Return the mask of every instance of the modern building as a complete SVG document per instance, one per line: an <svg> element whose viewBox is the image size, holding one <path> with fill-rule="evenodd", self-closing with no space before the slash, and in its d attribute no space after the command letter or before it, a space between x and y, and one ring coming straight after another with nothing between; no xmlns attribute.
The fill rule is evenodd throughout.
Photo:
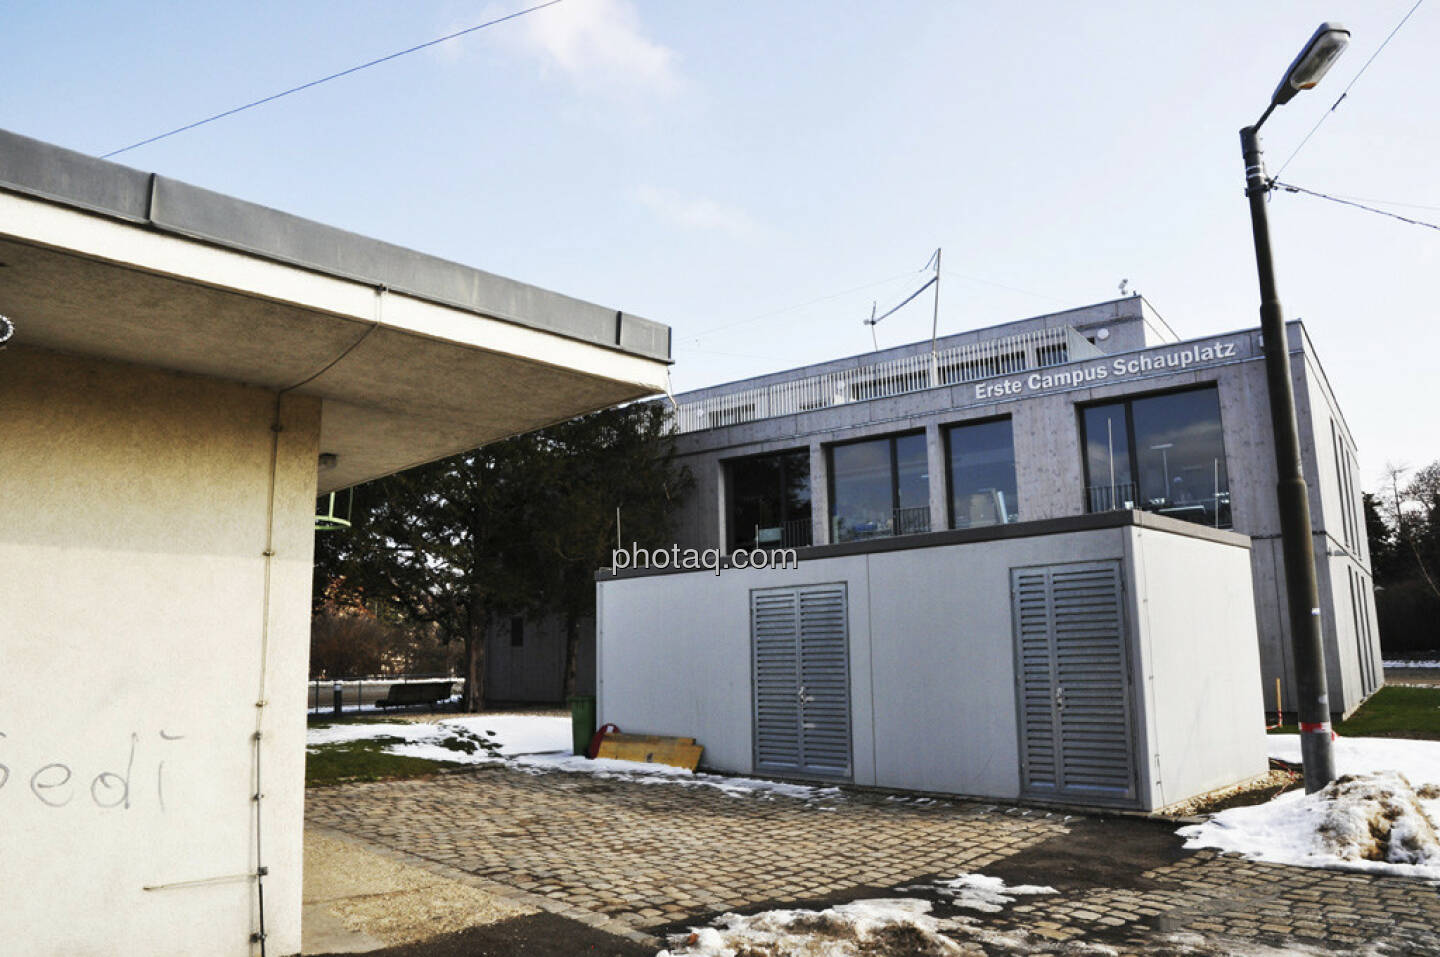
<svg viewBox="0 0 1440 957"><path fill-rule="evenodd" d="M644 319L9 133L0 132L0 310L14 330L0 349L0 796L0 856L9 885L0 915L0 951L30 954L212 955L295 954L300 948L307 652L316 496L595 409L666 391L670 331Z"/></svg>
<svg viewBox="0 0 1440 957"><path fill-rule="evenodd" d="M853 749L846 778L917 787L930 780L916 770L878 775L853 733L881 703L858 701L861 679L878 688L881 645L888 667L898 667L886 694L923 696L944 714L946 696L973 692L967 676L986 675L986 700L1012 716L1005 753L1015 753L1014 701L1025 696L1026 669L1008 651L1022 632L1014 574L1057 563L1118 561L1119 645L1150 642L1163 608L1166 650L1189 663L1154 700L1199 709L1175 725L1191 737L1216 714L1185 696L1187 680L1244 684L1238 703L1258 728L1262 709L1293 711L1294 696L1269 410L1260 336L1255 328L1184 341L1138 296L699 390L676 397L677 456L697 482L679 517L679 546L725 553L796 548L801 569L691 576L623 574L599 586L599 692L602 718L629 730L694 734L722 767L763 771L764 698L759 597L768 588L798 588L817 573L848 588L848 703L843 708ZM1351 712L1383 682L1354 442L1305 328L1296 321L1287 327L1312 516L1330 700L1337 717ZM752 707L726 716L753 733L747 746L716 750L716 723L688 702L669 715L637 699L635 669L660 643L708 662L699 683L709 685L717 665L703 648L726 647L749 677L731 689ZM1147 575L1136 544L1075 547L1065 536L1093 531L1109 520L1151 541L1179 542L1204 530L1213 556L1203 558L1192 545L1187 562ZM662 639L624 596L649 588L675 592L670 605L689 609ZM700 595L729 594L725 581L749 583L726 614L735 635L721 636L695 613ZM992 787L961 775L941 790L1035 796L1043 787ZM1215 657L1234 654L1237 627L1259 659L1250 671L1221 668ZM877 562L890 566L908 554L913 578L888 573L877 593ZM998 543L1022 539L1052 546L1018 558ZM1253 608L1253 624L1216 617L1227 604ZM840 574L839 560L869 554L868 571ZM1149 721L1150 698L1130 700L1130 720ZM977 648L1004 649L999 672L982 663ZM1219 572L1244 547L1244 580ZM1129 784L1128 800L1151 801L1143 775ZM672 680L683 681L681 661L659 652ZM894 749L876 724L867 732L873 748ZM1124 732L1133 746L1147 738L1139 725ZM1243 743L1233 772L1254 760ZM978 640L967 621L993 628ZM1144 749L1129 754L1144 769Z"/></svg>

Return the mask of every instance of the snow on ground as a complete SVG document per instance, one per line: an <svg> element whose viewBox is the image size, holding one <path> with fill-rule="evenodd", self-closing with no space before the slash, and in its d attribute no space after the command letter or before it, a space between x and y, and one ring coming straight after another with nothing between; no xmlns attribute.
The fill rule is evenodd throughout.
<svg viewBox="0 0 1440 957"><path fill-rule="evenodd" d="M1055 894L1057 890L1047 886L1027 885L1007 886L1002 879L979 874L963 874L953 880L937 882L936 886L940 893L948 897L955 906L987 913L999 913L1006 904L1014 903L1016 896Z"/></svg>
<svg viewBox="0 0 1440 957"><path fill-rule="evenodd" d="M1440 669L1440 659L1427 659L1423 660L1385 660L1382 667L1389 668L1427 668Z"/></svg>
<svg viewBox="0 0 1440 957"><path fill-rule="evenodd" d="M968 952L957 943L939 933L945 923L930 915L930 903L916 898L860 900L821 910L772 910L749 916L725 914L706 927L692 929L689 935L677 935L669 948L656 957L733 957L738 954L795 957L858 957L862 955L909 957L916 955L960 955Z"/></svg>
<svg viewBox="0 0 1440 957"><path fill-rule="evenodd" d="M690 787L710 787L732 796L754 795L781 796L813 801L833 798L841 794L838 789L702 773L666 765L605 759L590 759L572 754L572 725L570 717L537 715L481 715L443 719L435 723L412 722L345 724L308 729L307 747L377 738L394 739L385 746L385 753L465 764L506 763L526 773L572 772L645 784L672 784Z"/></svg>
<svg viewBox="0 0 1440 957"><path fill-rule="evenodd" d="M1241 854L1252 859L1303 866L1355 870L1440 880L1440 844L1435 827L1440 820L1440 743L1413 739L1339 738L1333 744L1339 780L1311 796L1295 790L1262 805L1224 810L1203 823L1179 829L1188 849L1205 847ZM1270 736L1270 756L1291 762L1300 761L1300 737L1293 735Z"/></svg>

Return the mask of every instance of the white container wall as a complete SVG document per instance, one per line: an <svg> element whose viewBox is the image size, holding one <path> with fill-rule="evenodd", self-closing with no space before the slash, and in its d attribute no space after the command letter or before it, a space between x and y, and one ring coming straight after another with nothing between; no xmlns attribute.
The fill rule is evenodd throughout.
<svg viewBox="0 0 1440 957"><path fill-rule="evenodd" d="M703 768L970 796L1154 809L1261 774L1267 769L1247 538L1142 513L1114 513L801 551L798 569L638 574L599 581L599 719L629 732L694 736L705 749ZM1024 685L1011 579L1024 572L1052 583L1050 639L1058 643L1032 660ZM835 626L826 616L836 593L843 594L845 658L833 654ZM793 665L772 651L790 620L797 622ZM848 686L848 712L837 716L823 697L836 680ZM848 768L814 758L848 736ZM1078 625L1064 618L1066 604L1103 617ZM1053 745L1062 781L1040 766ZM1078 584L1065 571L1096 572ZM1114 591L1093 591L1110 580Z"/></svg>

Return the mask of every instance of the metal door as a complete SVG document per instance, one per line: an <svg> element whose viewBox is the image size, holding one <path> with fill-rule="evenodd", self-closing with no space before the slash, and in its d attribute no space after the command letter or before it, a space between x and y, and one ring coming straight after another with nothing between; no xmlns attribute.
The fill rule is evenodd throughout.
<svg viewBox="0 0 1440 957"><path fill-rule="evenodd" d="M850 744L847 597L844 583L751 591L752 662L755 730L755 762L757 770L780 774L845 779L851 777Z"/></svg>
<svg viewBox="0 0 1440 957"><path fill-rule="evenodd" d="M1133 804L1137 794L1121 572L1117 561L1011 569L1023 794L1034 797Z"/></svg>

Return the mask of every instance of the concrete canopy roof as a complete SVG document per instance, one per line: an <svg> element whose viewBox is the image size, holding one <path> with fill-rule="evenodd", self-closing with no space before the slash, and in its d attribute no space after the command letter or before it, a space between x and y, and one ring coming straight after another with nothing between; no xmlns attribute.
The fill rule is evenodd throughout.
<svg viewBox="0 0 1440 957"><path fill-rule="evenodd" d="M320 492L341 488L592 410L663 392L668 384L669 330L664 325L5 132L0 133L0 312L16 325L10 345L51 349L318 396L323 400L322 451L338 455L337 467L320 472Z"/></svg>

